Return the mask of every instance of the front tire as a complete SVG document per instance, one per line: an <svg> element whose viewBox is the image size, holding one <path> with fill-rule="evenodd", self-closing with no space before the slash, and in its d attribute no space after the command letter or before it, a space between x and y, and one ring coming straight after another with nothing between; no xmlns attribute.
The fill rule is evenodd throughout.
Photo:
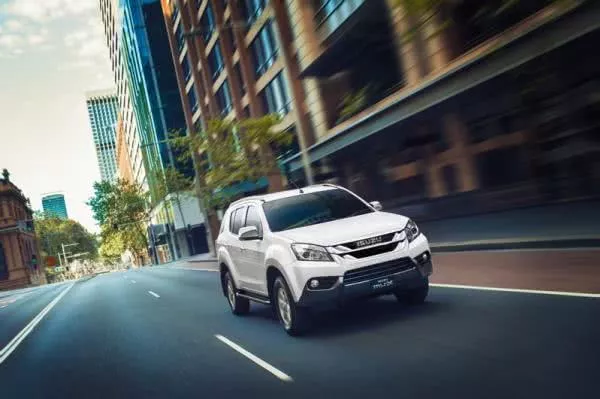
<svg viewBox="0 0 600 399"><path fill-rule="evenodd" d="M307 310L308 309L298 306L295 302L287 284L284 278L280 276L274 282L272 294L272 304L279 320L287 333L292 336L298 336L306 332L308 328L309 318Z"/></svg>
<svg viewBox="0 0 600 399"><path fill-rule="evenodd" d="M422 304L425 302L428 295L429 287L428 281L424 286L407 290L399 291L394 293L398 301L406 303L410 305L417 305Z"/></svg>
<svg viewBox="0 0 600 399"><path fill-rule="evenodd" d="M224 276L225 287L225 291L228 302L231 310L233 314L238 315L244 315L248 313L250 309L250 302L248 299L244 298L238 296L236 287L232 277L230 273L226 272Z"/></svg>

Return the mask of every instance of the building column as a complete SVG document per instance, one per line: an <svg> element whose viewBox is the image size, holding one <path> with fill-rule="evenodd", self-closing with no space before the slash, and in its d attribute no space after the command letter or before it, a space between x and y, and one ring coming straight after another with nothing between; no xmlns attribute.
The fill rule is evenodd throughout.
<svg viewBox="0 0 600 399"><path fill-rule="evenodd" d="M402 5L398 4L397 0L386 0L390 11L390 16L394 32L395 51L402 67L406 83L408 87L416 85L427 72L423 57L419 52L424 50L420 45L420 32L413 28L414 24Z"/></svg>
<svg viewBox="0 0 600 399"><path fill-rule="evenodd" d="M455 112L444 116L444 131L456 155L457 163L456 165L458 173L458 189L463 192L477 189L479 186L478 175L475 163L475 159L469 148L469 140L468 132L466 127L460 118Z"/></svg>

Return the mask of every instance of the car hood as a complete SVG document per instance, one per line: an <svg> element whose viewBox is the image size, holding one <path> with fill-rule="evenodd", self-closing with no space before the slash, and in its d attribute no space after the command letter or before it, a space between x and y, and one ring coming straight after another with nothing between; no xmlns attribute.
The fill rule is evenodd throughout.
<svg viewBox="0 0 600 399"><path fill-rule="evenodd" d="M387 233L403 229L408 221L407 217L396 214L384 212L374 212L366 214L308 226L282 231L276 234L294 242L315 244L323 246L330 246L362 239Z"/></svg>

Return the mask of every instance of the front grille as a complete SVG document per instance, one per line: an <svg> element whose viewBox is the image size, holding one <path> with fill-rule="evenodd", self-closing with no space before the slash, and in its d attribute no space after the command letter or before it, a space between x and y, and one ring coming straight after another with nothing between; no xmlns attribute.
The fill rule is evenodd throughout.
<svg viewBox="0 0 600 399"><path fill-rule="evenodd" d="M411 269L415 266L411 259L409 257L405 257L385 262L360 268L348 271L344 275L344 283L345 285L363 282L373 279L378 278L386 277L399 272Z"/></svg>
<svg viewBox="0 0 600 399"><path fill-rule="evenodd" d="M377 243L384 243L392 240L394 236L397 233L388 233L390 234L386 234L379 236L371 237L367 239L354 241L352 242L341 244L343 246L352 250L358 249L362 246L369 246L367 245L361 245L361 243L370 239L379 239Z"/></svg>
<svg viewBox="0 0 600 399"><path fill-rule="evenodd" d="M364 258L392 251L398 246L398 241L389 244L381 245L369 248L349 252L343 255L350 255L356 258Z"/></svg>

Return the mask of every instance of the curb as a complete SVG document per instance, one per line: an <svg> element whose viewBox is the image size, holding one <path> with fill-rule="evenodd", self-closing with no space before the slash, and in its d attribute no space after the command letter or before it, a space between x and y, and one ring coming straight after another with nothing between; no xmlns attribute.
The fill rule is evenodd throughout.
<svg viewBox="0 0 600 399"><path fill-rule="evenodd" d="M600 249L600 237L561 237L549 239L541 238L528 238L509 240L491 240L471 241L455 243L430 243L431 249L435 252L458 252L475 251L498 250L530 250L553 249L588 249L593 250Z"/></svg>

